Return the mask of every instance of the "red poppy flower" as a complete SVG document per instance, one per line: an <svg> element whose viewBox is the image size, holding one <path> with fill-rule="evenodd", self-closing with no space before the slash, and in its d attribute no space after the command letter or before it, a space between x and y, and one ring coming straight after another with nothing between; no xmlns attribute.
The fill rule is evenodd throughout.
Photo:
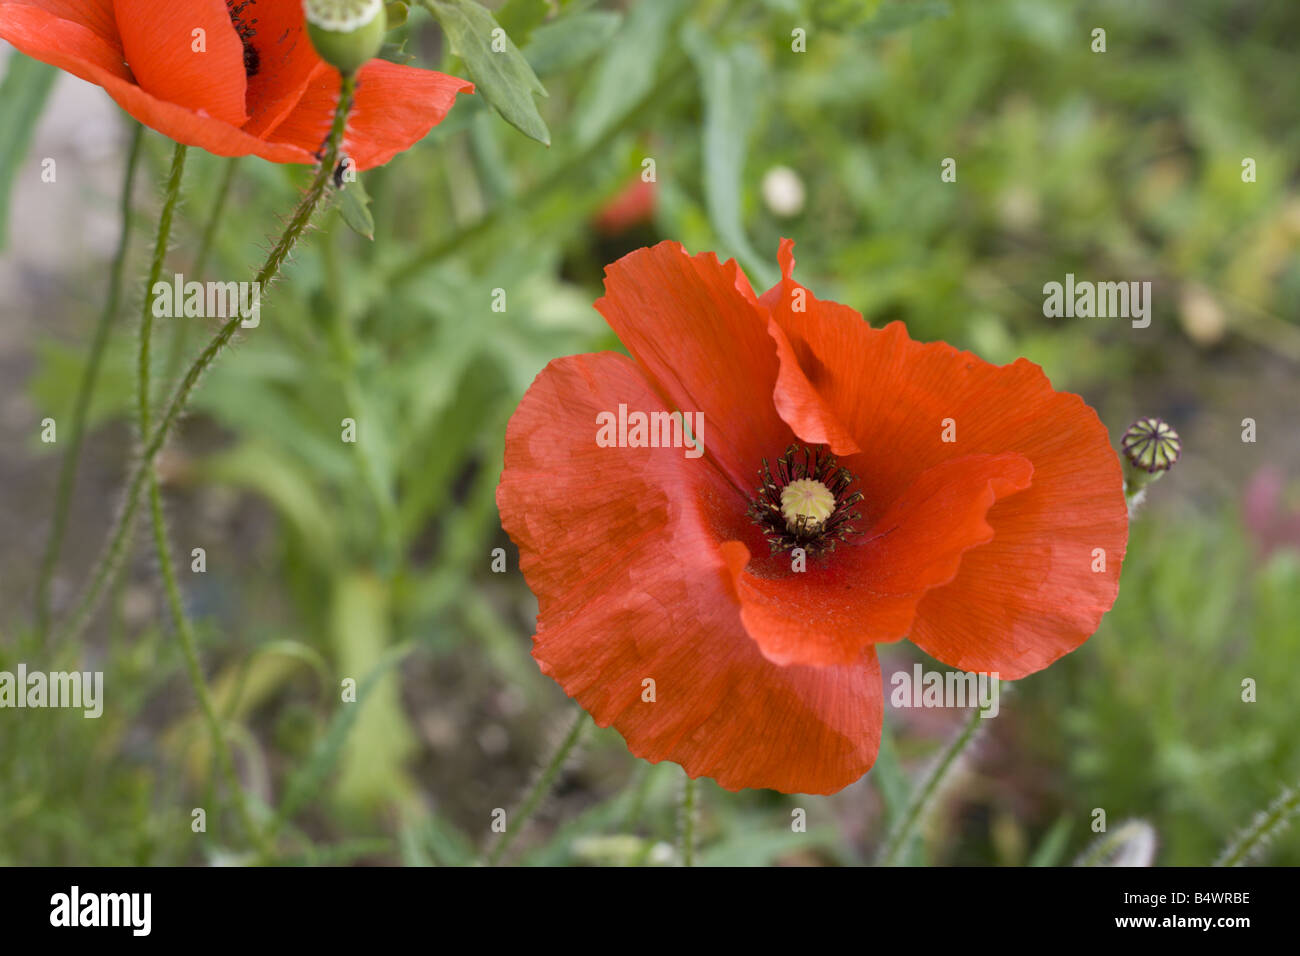
<svg viewBox="0 0 1300 956"><path fill-rule="evenodd" d="M340 86L340 74L318 57L305 33L302 0L0 0L0 36L27 55L54 65L103 88L128 114L172 139L223 156L256 155L275 162L312 163L328 134ZM446 115L458 93L473 91L472 83L451 76L374 59L359 71L355 102L342 148L360 171L384 163L419 140Z"/></svg>
<svg viewBox="0 0 1300 956"><path fill-rule="evenodd" d="M615 725L634 753L651 761L670 760L729 789L764 787L790 792L830 793L858 779L875 762L882 720L882 685L874 645L906 637L949 666L1017 679L1040 669L1085 641L1114 600L1128 534L1120 464L1096 415L1078 396L1055 392L1039 367L1023 359L1000 368L944 344L912 342L900 322L872 330L853 309L816 299L793 279L792 242L781 245L782 281L759 298L736 265L667 242L632 253L606 269L606 296L595 304L631 354L598 353L557 359L539 374L509 423L498 502L504 526L520 550L522 571L540 603L533 653L541 666L603 726ZM608 447L612 433L599 433L617 415L621 445L647 444L650 431L633 413L658 414L658 447ZM704 454L665 425L676 410L696 426Z"/></svg>

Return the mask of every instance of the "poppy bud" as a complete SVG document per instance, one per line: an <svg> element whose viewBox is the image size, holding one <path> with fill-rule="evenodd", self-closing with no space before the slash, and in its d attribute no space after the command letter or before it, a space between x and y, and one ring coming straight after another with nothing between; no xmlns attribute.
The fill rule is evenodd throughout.
<svg viewBox="0 0 1300 956"><path fill-rule="evenodd" d="M1166 422L1159 418L1147 417L1138 420L1126 431L1121 441L1121 448L1126 464L1126 480L1130 494L1157 479L1177 462L1181 453L1181 441L1176 431Z"/></svg>
<svg viewBox="0 0 1300 956"><path fill-rule="evenodd" d="M321 58L344 74L353 73L377 54L382 46L387 27L387 17L383 0L303 0L308 34L315 49Z"/></svg>

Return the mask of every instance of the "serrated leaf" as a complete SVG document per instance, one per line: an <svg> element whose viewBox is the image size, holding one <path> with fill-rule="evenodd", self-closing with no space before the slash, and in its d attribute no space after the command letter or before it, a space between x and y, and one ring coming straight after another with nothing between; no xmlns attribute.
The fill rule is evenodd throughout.
<svg viewBox="0 0 1300 956"><path fill-rule="evenodd" d="M10 56L8 69L0 89L0 101L4 106L0 113L0 250L6 246L10 194L19 168L25 158L34 130L54 81L59 71L54 67L15 52Z"/></svg>
<svg viewBox="0 0 1300 956"><path fill-rule="evenodd" d="M525 58L488 10L470 0L421 0L443 28L453 52L464 60L471 79L484 97L505 120L530 138L550 146L550 133L536 106L533 95L548 96L547 91ZM501 48L499 52L493 49L494 40Z"/></svg>
<svg viewBox="0 0 1300 956"><path fill-rule="evenodd" d="M360 180L346 184L341 191L339 210L344 221L353 231L366 238L373 241L375 224L369 207L371 200Z"/></svg>

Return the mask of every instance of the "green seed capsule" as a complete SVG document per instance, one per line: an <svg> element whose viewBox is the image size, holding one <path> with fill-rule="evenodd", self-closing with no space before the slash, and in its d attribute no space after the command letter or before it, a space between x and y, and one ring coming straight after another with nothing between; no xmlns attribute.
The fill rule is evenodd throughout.
<svg viewBox="0 0 1300 956"><path fill-rule="evenodd" d="M383 0L303 0L308 34L315 49L322 59L345 74L353 73L377 54L382 46L387 28L387 19Z"/></svg>

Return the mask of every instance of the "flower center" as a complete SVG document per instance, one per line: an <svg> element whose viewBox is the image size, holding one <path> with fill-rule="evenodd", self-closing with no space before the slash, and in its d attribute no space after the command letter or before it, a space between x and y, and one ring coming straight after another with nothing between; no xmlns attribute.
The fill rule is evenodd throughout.
<svg viewBox="0 0 1300 956"><path fill-rule="evenodd" d="M840 467L835 457L823 448L817 450L791 445L773 466L766 458L760 471L761 484L746 513L761 528L773 554L798 548L813 555L832 552L836 545L857 532L851 524L861 516L851 508L863 499L861 492L849 491L856 479L847 469Z"/></svg>
<svg viewBox="0 0 1300 956"><path fill-rule="evenodd" d="M782 513L785 518L787 527L792 533L804 528L811 530L821 526L834 510L835 498L825 484L815 479L804 478L793 481L782 489L780 496Z"/></svg>

